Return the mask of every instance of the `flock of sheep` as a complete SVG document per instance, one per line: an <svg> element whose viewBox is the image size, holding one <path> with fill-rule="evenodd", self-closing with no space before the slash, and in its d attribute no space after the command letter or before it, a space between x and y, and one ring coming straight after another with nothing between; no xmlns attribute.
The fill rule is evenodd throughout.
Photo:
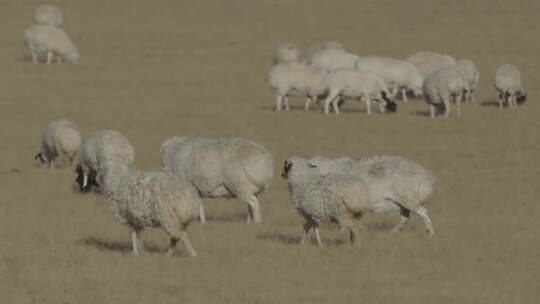
<svg viewBox="0 0 540 304"><path fill-rule="evenodd" d="M450 114L450 103L452 99L456 102L456 115L461 116L460 101L472 102L480 81L480 74L474 63L467 59L456 60L450 56L429 51L420 51L404 59L372 56L357 56L346 51L342 44L336 41L327 41L310 46L302 58L296 44L290 42L279 44L273 49L272 58L273 66L268 73L266 80L268 84L276 93L276 110L281 111L283 107L289 111L288 96L303 96L308 97L304 109L309 110L311 102L319 106L319 99L324 99L324 114L329 114L331 104L335 113L339 114L339 107L345 98L357 99L366 103L368 116L371 112L371 102L377 103L381 112L395 112L397 108L394 98L399 91L403 100L407 103L407 94L410 93L417 97L423 97L430 106L430 113L433 119L437 113L447 118ZM526 100L526 94L522 86L521 72L514 65L504 64L497 68L494 77L494 84L499 105L502 109L505 100L510 108L515 107Z"/></svg>

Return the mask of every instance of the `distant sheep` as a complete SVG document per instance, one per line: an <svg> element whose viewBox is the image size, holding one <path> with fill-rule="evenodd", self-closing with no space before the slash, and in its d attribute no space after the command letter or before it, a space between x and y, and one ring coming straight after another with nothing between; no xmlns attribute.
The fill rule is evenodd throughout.
<svg viewBox="0 0 540 304"><path fill-rule="evenodd" d="M443 68L434 72L427 77L424 82L423 89L425 100L430 106L430 114L431 118L435 118L435 109L437 109L438 114L444 114L444 118L448 118L450 114L450 100L453 96L456 103L456 113L458 117L461 115L460 106L463 94L466 88L465 81L462 76L455 67L451 68Z"/></svg>
<svg viewBox="0 0 540 304"><path fill-rule="evenodd" d="M203 197L218 198L216 197L237 198L247 203L248 209L247 223L262 223L259 200L259 196L270 187L273 179L273 167L274 163L272 155L266 148L250 140L238 138L177 137L173 137L163 143L160 150L163 169L172 173L180 179L185 180L194 185ZM205 219L204 211L201 204L201 222Z"/></svg>
<svg viewBox="0 0 540 304"><path fill-rule="evenodd" d="M401 230L409 219L411 211L417 214L423 219L427 232L432 235L434 231L431 220L425 207L426 203L430 201L435 192L436 180L435 176L421 165L411 160L397 156L347 157L343 157L332 159L321 156L317 156L307 160L310 167L322 174L349 174L362 179L367 186L370 196L368 208L371 212L381 213L390 212L400 212L401 220L391 231L396 232Z"/></svg>
<svg viewBox="0 0 540 304"><path fill-rule="evenodd" d="M79 157L76 170L77 175L76 182L78 183L81 192L86 192L90 190L92 186L97 186L95 178L97 173L107 160L113 160L123 161L128 165L132 165L134 161L135 152L133 147L127 138L118 131L107 130L93 133L83 143L80 149Z"/></svg>
<svg viewBox="0 0 540 304"><path fill-rule="evenodd" d="M336 50L346 52L345 48L344 47L340 42L336 41L322 41L324 42L320 42L310 45L308 48L304 57L304 61L308 63L311 61L315 54L316 54L323 51L330 50Z"/></svg>
<svg viewBox="0 0 540 304"><path fill-rule="evenodd" d="M313 66L323 70L330 71L341 68L347 68L354 69L356 60L360 57L338 49L326 49L328 50L321 51L314 54L308 63Z"/></svg>
<svg viewBox="0 0 540 304"><path fill-rule="evenodd" d="M334 222L339 224L350 231L350 243L354 243L355 235L359 228L360 218L368 211L369 195L368 189L362 179L351 175L341 174L320 175L310 166L306 160L298 157L291 157L285 161L282 177L289 183L289 190L292 200L293 207L305 220L303 237L300 243L304 243L311 228L315 229L318 245L322 247L322 241L320 236L319 227L319 222Z"/></svg>
<svg viewBox="0 0 540 304"><path fill-rule="evenodd" d="M43 132L40 150L37 154L34 159L38 159L43 163L47 163L49 167L54 168L57 157L63 161L71 163L78 152L81 144L81 136L77 126L68 120L63 119L61 120L50 122Z"/></svg>
<svg viewBox="0 0 540 304"><path fill-rule="evenodd" d="M509 64L505 64L498 66L495 72L494 79L494 86L496 90L499 107L503 109L503 104L506 99L509 108L517 107L518 103L523 103L526 101L527 95L523 88L522 83L522 78L520 70L516 66Z"/></svg>
<svg viewBox="0 0 540 304"><path fill-rule="evenodd" d="M121 223L130 227L133 253L137 256L143 250L139 235L145 227L161 227L170 235L170 245L166 255L173 256L177 241L182 240L185 245L190 256L195 256L196 254L186 234L186 229L190 222L198 216L200 205L202 201L197 192L189 183L183 183L167 172L147 172L135 170L123 161L106 161L98 173L97 181L104 196L108 199L115 218Z"/></svg>
<svg viewBox="0 0 540 304"><path fill-rule="evenodd" d="M299 49L297 45L291 42L285 42L274 47L272 51L272 61L273 65L281 64L286 63L294 63L298 62L300 57L300 53Z"/></svg>
<svg viewBox="0 0 540 304"><path fill-rule="evenodd" d="M456 61L456 67L457 71L461 74L464 79L465 83L464 101L469 102L474 101L474 97L473 93L477 90L480 80L480 74L475 64L471 60L465 59L461 59Z"/></svg>
<svg viewBox="0 0 540 304"><path fill-rule="evenodd" d="M29 48L32 54L33 63L38 63L38 54L45 53L47 56L46 64L50 64L52 61L55 55L58 63L64 59L69 62L77 62L80 57L79 51L77 47L70 39L63 29L57 27L52 25L44 25L39 24L35 25L32 25L25 30L24 35L25 41Z"/></svg>
<svg viewBox="0 0 540 304"><path fill-rule="evenodd" d="M429 51L419 51L404 59L410 62L415 65L415 66L422 76L425 78L440 68L453 67L456 65L456 60L452 57L448 55L438 53Z"/></svg>
<svg viewBox="0 0 540 304"><path fill-rule="evenodd" d="M55 5L49 4L43 4L38 6L35 10L34 17L34 22L37 24L47 25L51 25L57 27L62 27L64 19L63 17L63 13L61 8Z"/></svg>

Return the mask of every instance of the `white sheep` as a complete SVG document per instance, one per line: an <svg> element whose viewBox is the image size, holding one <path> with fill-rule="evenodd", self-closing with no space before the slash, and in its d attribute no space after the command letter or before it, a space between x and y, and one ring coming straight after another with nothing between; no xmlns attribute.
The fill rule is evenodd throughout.
<svg viewBox="0 0 540 304"><path fill-rule="evenodd" d="M51 63L54 55L57 59L57 62L61 62L64 59L69 62L77 62L80 57L79 51L77 47L70 39L63 29L50 25L35 24L27 28L24 33L25 41L29 48L32 54L33 63L38 63L38 54L43 53L47 53L47 64Z"/></svg>
<svg viewBox="0 0 540 304"><path fill-rule="evenodd" d="M81 135L76 125L68 120L62 119L63 120L54 121L48 124L43 133L40 150L36 155L34 159L38 159L43 163L47 163L49 167L54 168L57 157L63 161L72 162L75 156L78 152L81 144Z"/></svg>
<svg viewBox="0 0 540 304"><path fill-rule="evenodd" d="M90 135L83 143L80 148L79 157L76 169L77 176L76 180L80 188L81 192L86 192L90 190L92 186L96 185L95 177L97 173L106 161L111 160L123 161L128 165L133 165L135 154L134 148L126 137L118 131L108 130L96 132Z"/></svg>
<svg viewBox="0 0 540 304"><path fill-rule="evenodd" d="M407 103L407 90L411 90L415 96L422 96L422 91L423 77L412 63L402 60L387 57L367 56L362 56L355 63L355 67L358 69L370 71L376 73L382 77L388 86L388 88L393 98L400 89L402 94L402 99Z"/></svg>
<svg viewBox="0 0 540 304"><path fill-rule="evenodd" d="M514 65L508 64L504 64L497 67L494 76L494 86L496 90L499 107L503 109L503 104L506 99L509 108L517 107L518 103L522 103L526 101L527 95L523 88L522 83L522 78L520 70Z"/></svg>
<svg viewBox="0 0 540 304"><path fill-rule="evenodd" d="M435 107L439 114L444 114L444 118L448 118L450 114L450 100L453 95L456 105L456 113L458 117L461 115L460 106L464 90L466 89L465 82L462 76L455 67L450 68L442 68L434 72L427 77L424 82L423 89L425 100L430 106L430 112L431 118L435 118Z"/></svg>
<svg viewBox="0 0 540 304"><path fill-rule="evenodd" d="M300 63L285 63L274 65L270 70L266 79L267 84L276 92L276 111L281 111L283 104L286 111L290 110L288 99L289 96L306 96L307 100L304 108L309 111L310 103L313 101L317 107L318 103L318 97L326 92L326 88L324 84L324 77L326 73L323 70Z"/></svg>
<svg viewBox="0 0 540 304"><path fill-rule="evenodd" d="M346 52L345 48L344 47L340 42L336 41L323 41L311 45L309 46L303 59L306 63L309 63L312 59L315 54L323 51L330 50L337 50L341 51Z"/></svg>
<svg viewBox="0 0 540 304"><path fill-rule="evenodd" d="M425 78L432 73L441 68L452 67L456 65L456 60L449 55L436 53L431 51L419 51L409 56L404 60L411 62L417 69L424 78Z"/></svg>
<svg viewBox="0 0 540 304"><path fill-rule="evenodd" d="M309 64L313 66L324 70L329 71L341 68L355 68L355 62L359 57L348 52L337 49L327 49L329 50L320 51L314 54L312 58L310 59Z"/></svg>
<svg viewBox="0 0 540 304"><path fill-rule="evenodd" d="M474 97L473 93L477 90L480 80L480 74L475 64L471 60L465 59L461 59L456 61L456 67L457 71L461 74L465 82L465 92L464 101L469 102L474 102Z"/></svg>
<svg viewBox="0 0 540 304"><path fill-rule="evenodd" d="M320 175L315 169L311 168L306 160L298 157L291 157L285 161L282 177L288 182L293 207L305 220L303 236L300 243L304 243L311 228L315 229L318 246L322 246L319 228L319 222L334 222L350 231L350 243L354 243L356 233L359 228L360 218L367 212L370 195L366 186L362 179L351 175L339 174Z"/></svg>
<svg viewBox="0 0 540 304"><path fill-rule="evenodd" d="M285 63L291 63L299 61L300 53L299 49L297 45L291 42L286 42L278 45L273 48L272 53L272 61L273 65Z"/></svg>
<svg viewBox="0 0 540 304"><path fill-rule="evenodd" d="M34 15L34 21L36 24L51 25L57 27L62 27L63 23L63 13L61 8L55 5L49 4L43 4L36 7Z"/></svg>
<svg viewBox="0 0 540 304"><path fill-rule="evenodd" d="M136 256L143 250L140 234L145 227L160 227L166 231L170 237L170 246L165 255L173 256L177 241L182 240L185 245L190 256L195 256L196 254L186 234L186 229L190 222L198 216L200 206L202 201L196 190L188 183L183 183L168 172L147 172L135 170L124 162L112 160L104 163L97 176L97 181L104 196L108 199L115 218L122 224L130 226L133 252Z"/></svg>
<svg viewBox="0 0 540 304"><path fill-rule="evenodd" d="M367 115L371 114L371 101L378 102L381 113L387 111L394 112L397 110L397 105L392 99L385 82L380 76L372 72L346 68L342 68L330 71L325 78L325 85L329 92L327 97L324 102L324 114L328 114L330 103L332 103L335 113L339 115L338 102L340 98L354 98L366 102L367 106Z"/></svg>
<svg viewBox="0 0 540 304"><path fill-rule="evenodd" d="M434 195L437 180L434 175L421 165L411 160L397 156L347 157L343 157L332 159L321 156L317 156L308 160L308 164L322 174L349 174L360 178L365 182L370 195L369 210L376 213L395 212L400 211L401 221L393 228L392 232L400 231L408 220L412 211L417 214L423 219L426 230L431 236L435 233L425 205Z"/></svg>
<svg viewBox="0 0 540 304"><path fill-rule="evenodd" d="M203 197L215 198L220 197L237 198L247 203L248 211L247 222L262 223L259 200L260 195L270 187L273 179L273 167L274 163L272 155L266 148L250 140L238 138L179 137L173 137L163 143L160 150L163 169L171 172L180 179L186 180L196 187ZM204 211L201 204L200 216L203 223L205 218Z"/></svg>

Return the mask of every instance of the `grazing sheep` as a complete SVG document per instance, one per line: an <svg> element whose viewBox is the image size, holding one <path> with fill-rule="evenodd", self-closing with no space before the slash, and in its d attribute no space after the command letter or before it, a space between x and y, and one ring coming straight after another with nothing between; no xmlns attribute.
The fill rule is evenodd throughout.
<svg viewBox="0 0 540 304"><path fill-rule="evenodd" d="M381 112L389 111L394 113L397 109L397 104L391 99L391 95L383 79L373 72L344 68L339 68L328 73L325 78L325 85L329 92L324 104L324 114L329 114L329 104L332 103L335 113L339 115L338 102L340 98L356 98L367 103L367 115L371 114L371 109L370 105L372 100L378 103Z"/></svg>
<svg viewBox="0 0 540 304"><path fill-rule="evenodd" d="M308 49L304 58L304 61L309 63L312 59L315 54L323 51L330 50L338 50L343 52L347 52L346 51L344 47L340 42L336 41L325 41L317 43L316 43L310 46Z"/></svg>
<svg viewBox="0 0 540 304"><path fill-rule="evenodd" d="M78 152L81 144L81 136L78 129L75 124L67 120L63 119L62 120L54 121L48 124L43 133L40 151L36 155L33 159L38 159L43 163L47 163L51 169L55 167L56 158L59 158L63 161L67 159L70 163Z"/></svg>
<svg viewBox="0 0 540 304"><path fill-rule="evenodd" d="M461 115L460 106L463 93L466 88L464 79L454 66L454 68L443 68L434 72L427 77L424 82L423 88L425 100L430 106L431 119L435 117L435 107L439 114L444 114L444 118L448 118L450 113L450 100L453 95L456 105L456 113L458 117Z"/></svg>
<svg viewBox="0 0 540 304"><path fill-rule="evenodd" d="M495 72L494 79L494 84L497 94L498 103L500 108L503 108L503 104L506 99L509 108L517 107L518 103L525 103L527 95L522 86L522 79L520 70L516 66L509 64L504 64L497 67Z"/></svg>
<svg viewBox="0 0 540 304"><path fill-rule="evenodd" d="M425 205L433 196L435 192L436 180L435 176L421 165L411 160L397 156L383 156L361 157L344 157L333 159L321 156L317 156L307 161L310 166L317 169L320 174L348 174L361 178L366 184L370 195L369 210L376 213L393 212L399 211L401 215L401 220L391 231L396 232L401 230L410 217L410 211L418 214L423 220L427 231L431 236L435 233Z"/></svg>
<svg viewBox="0 0 540 304"><path fill-rule="evenodd" d="M57 27L62 27L63 23L63 13L61 8L55 5L49 4L42 4L35 9L34 18L34 22L37 24L47 25L51 25Z"/></svg>
<svg viewBox="0 0 540 304"><path fill-rule="evenodd" d="M127 138L118 131L107 130L93 133L83 143L80 149L78 162L76 170L77 176L76 180L80 188L80 192L88 192L93 185L97 186L95 179L97 173L106 161L113 160L123 161L128 165L133 165L135 154L133 147Z"/></svg>
<svg viewBox="0 0 540 304"><path fill-rule="evenodd" d="M402 99L407 103L407 90L411 90L415 96L422 96L422 91L423 77L412 63L402 60L387 57L365 56L359 58L355 63L355 67L358 69L370 71L376 73L381 76L388 86L388 88L393 98L400 89L402 94Z"/></svg>
<svg viewBox="0 0 540 304"><path fill-rule="evenodd" d="M309 110L310 104L313 101L317 107L318 103L318 97L326 92L324 81L325 72L323 70L313 67L298 63L290 63L288 64L279 64L272 67L267 76L266 81L269 86L277 93L276 102L276 111L281 111L283 103L286 111L290 110L288 102L288 96L306 96L307 100L305 106L305 110Z"/></svg>
<svg viewBox="0 0 540 304"><path fill-rule="evenodd" d="M197 217L202 200L195 189L188 183L183 183L169 173L163 172L147 172L135 170L124 162L112 160L104 163L97 176L97 181L104 195L108 199L115 218L121 223L130 226L133 252L137 256L142 249L142 243L139 238L140 234L145 227L161 227L170 235L170 245L166 255L173 256L177 241L182 239L190 256L197 256L186 234L186 228L193 219Z"/></svg>
<svg viewBox="0 0 540 304"><path fill-rule="evenodd" d="M419 51L406 58L405 60L411 62L417 69L424 78L425 78L432 73L441 68L452 67L456 65L456 60L449 55L441 54L429 51Z"/></svg>
<svg viewBox="0 0 540 304"><path fill-rule="evenodd" d="M299 49L295 43L289 42L285 42L274 47L272 51L272 61L273 65L285 63L291 63L299 61L300 53Z"/></svg>
<svg viewBox="0 0 540 304"><path fill-rule="evenodd" d="M456 67L457 71L461 74L465 82L465 86L466 88L464 94L464 101L469 102L474 102L474 97L473 93L478 88L480 80L480 74L475 64L470 60L466 59L456 60Z"/></svg>
<svg viewBox="0 0 540 304"><path fill-rule="evenodd" d="M232 198L238 198L247 203L248 211L247 222L262 223L260 211L259 196L270 187L273 179L273 167L274 163L272 155L266 148L250 140L238 138L177 137L173 137L163 143L160 150L163 169L172 172L176 177L188 181L197 188L201 196L213 198L221 197ZM201 204L201 221L204 222L204 211Z"/></svg>
<svg viewBox="0 0 540 304"><path fill-rule="evenodd" d="M24 35L25 40L32 54L33 63L38 63L38 59L37 54L42 53L47 53L47 64L51 63L54 55L57 59L57 62L61 62L62 58L70 62L77 62L80 57L79 51L77 47L70 39L63 29L50 25L44 25L38 24L36 25L32 25L25 30Z"/></svg>
<svg viewBox="0 0 540 304"><path fill-rule="evenodd" d="M328 71L334 70L340 68L349 68L354 69L356 60L360 57L338 49L329 49L315 53L309 62L312 66Z"/></svg>
<svg viewBox="0 0 540 304"><path fill-rule="evenodd" d="M288 182L293 207L305 220L303 237L300 243L303 244L311 228L315 228L318 246L322 246L319 228L319 222L334 222L340 224L342 228L347 228L350 232L350 243L354 243L356 233L359 228L360 219L367 210L369 199L368 189L362 179L350 175L338 174L320 175L315 169L310 167L306 160L298 157L292 157L285 161L282 177Z"/></svg>

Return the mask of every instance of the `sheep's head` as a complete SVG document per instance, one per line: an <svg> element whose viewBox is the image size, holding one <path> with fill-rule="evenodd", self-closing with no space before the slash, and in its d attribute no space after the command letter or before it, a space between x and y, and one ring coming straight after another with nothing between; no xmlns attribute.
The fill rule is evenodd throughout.
<svg viewBox="0 0 540 304"><path fill-rule="evenodd" d="M42 152L40 152L35 155L34 160L38 160L39 158L39 160L43 165L43 163L47 163L48 161L48 160L45 155L44 156Z"/></svg>
<svg viewBox="0 0 540 304"><path fill-rule="evenodd" d="M381 94L383 99L385 103L384 105L385 111L392 113L396 112L397 110L397 105L395 102L386 92L382 91L381 90Z"/></svg>
<svg viewBox="0 0 540 304"><path fill-rule="evenodd" d="M516 95L517 95L516 101L518 104L522 104L526 102L527 98L527 93L523 91L517 91Z"/></svg>
<svg viewBox="0 0 540 304"><path fill-rule="evenodd" d="M293 156L286 160L284 164L283 171L281 175L283 179L288 180L297 178L306 174L316 174L317 172L311 170L317 166L311 164L305 159L297 156Z"/></svg>

